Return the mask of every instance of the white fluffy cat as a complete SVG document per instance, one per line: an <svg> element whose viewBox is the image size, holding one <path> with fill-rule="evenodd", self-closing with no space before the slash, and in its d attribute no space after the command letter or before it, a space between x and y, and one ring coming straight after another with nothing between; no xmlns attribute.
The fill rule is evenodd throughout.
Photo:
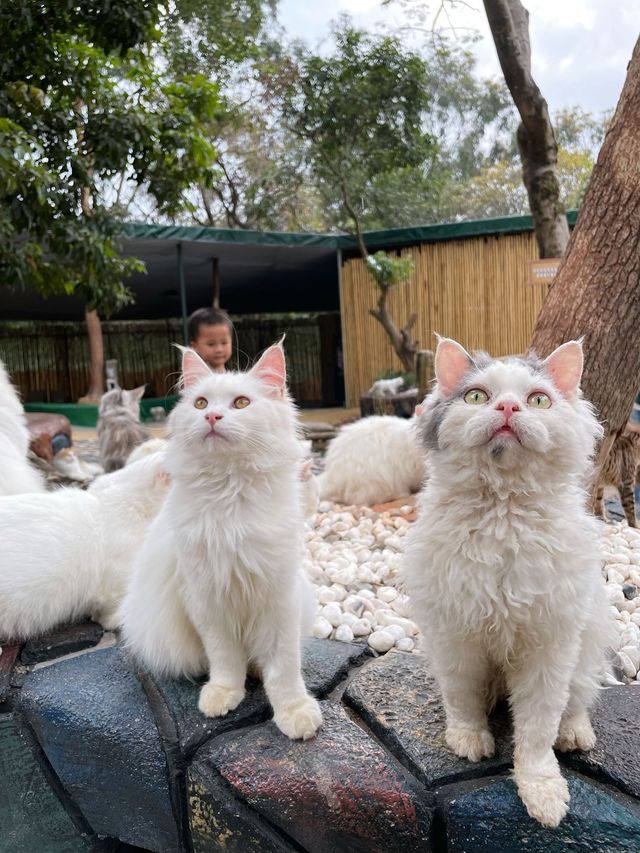
<svg viewBox="0 0 640 853"><path fill-rule="evenodd" d="M585 484L591 472L595 443L603 434L592 409L579 390L583 356L580 342L567 342L543 361L534 358L494 360L483 354L470 355L455 341L442 339L435 354L436 388L427 400L418 424L429 453L429 479L419 500L419 515L407 544L403 575L416 620L424 632L425 648L443 696L446 713L446 742L456 754L475 762L494 753L494 742L487 723L487 711L496 694L506 691L511 706L515 732L514 775L518 791L530 815L547 826L556 826L567 812L569 794L553 750L591 749L596 741L587 713L600 685L612 629L602 581L598 522L586 510Z"/></svg>
<svg viewBox="0 0 640 853"><path fill-rule="evenodd" d="M346 504L363 504L368 505L385 502L413 494L420 489L425 475L425 454L415 428L415 419L405 419L393 416L370 416L343 427L329 446L325 459L325 468L320 477L320 497L324 500L331 500Z"/></svg>
<svg viewBox="0 0 640 853"><path fill-rule="evenodd" d="M42 477L29 463L27 458L30 442L30 437L20 399L8 376L4 366L0 360L0 495L11 495L44 491L45 485Z"/></svg>
<svg viewBox="0 0 640 853"><path fill-rule="evenodd" d="M137 561L123 607L123 635L128 646L152 671L175 676L209 673L209 679L201 689L198 707L207 717L223 716L243 700L248 662L260 669L277 726L291 738L312 738L321 723L320 705L306 692L300 669L301 624L312 616L313 598L301 568L304 529L299 478L303 446L297 435L296 412L286 392L284 352L279 344L268 349L249 373L213 373L193 350L183 351L183 395L172 413L167 461L172 480L169 498L150 529Z"/></svg>
<svg viewBox="0 0 640 853"><path fill-rule="evenodd" d="M134 554L143 539L147 527L166 495L168 479L164 471L162 454L155 454L113 473L100 477L85 491L75 487L61 488L48 493L0 497L0 636L27 640L60 624L89 614L109 629L117 626L116 614L124 593Z"/></svg>

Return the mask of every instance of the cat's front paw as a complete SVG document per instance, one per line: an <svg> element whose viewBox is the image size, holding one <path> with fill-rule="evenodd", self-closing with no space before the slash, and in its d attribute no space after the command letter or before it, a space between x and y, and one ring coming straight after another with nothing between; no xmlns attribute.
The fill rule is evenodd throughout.
<svg viewBox="0 0 640 853"><path fill-rule="evenodd" d="M530 816L545 826L552 828L557 827L568 811L568 806L570 798L567 782L560 774L546 775L520 773L516 770L515 778L519 794Z"/></svg>
<svg viewBox="0 0 640 853"><path fill-rule="evenodd" d="M558 735L555 744L556 749L563 752L567 752L576 750L589 751L594 748L596 741L596 737L587 714L584 713L575 715L561 722Z"/></svg>
<svg viewBox="0 0 640 853"><path fill-rule="evenodd" d="M475 729L463 727L447 727L445 738L447 745L457 755L476 763L483 758L492 758L496 749L494 739L489 729Z"/></svg>
<svg viewBox="0 0 640 853"><path fill-rule="evenodd" d="M245 693L244 688L229 688L208 682L201 688L198 704L199 711L208 717L218 717L223 716L238 706L244 697Z"/></svg>
<svg viewBox="0 0 640 853"><path fill-rule="evenodd" d="M274 713L274 722L282 732L290 738L308 740L314 736L322 723L322 716L319 704L315 699L308 695L301 700L292 704L284 706Z"/></svg>

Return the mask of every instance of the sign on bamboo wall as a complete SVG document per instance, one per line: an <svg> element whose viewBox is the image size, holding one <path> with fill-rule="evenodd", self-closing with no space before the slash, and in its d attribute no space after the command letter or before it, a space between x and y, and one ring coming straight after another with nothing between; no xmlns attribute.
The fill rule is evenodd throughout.
<svg viewBox="0 0 640 853"><path fill-rule="evenodd" d="M526 351L535 321L548 288L527 286L528 261L535 259L538 253L533 232L522 233L469 238L424 244L403 250L401 254L412 258L415 266L411 279L391 291L388 302L390 313L398 325L403 325L413 312L419 317L414 330L421 348L434 347L434 332L454 338L470 349L483 349L496 356ZM401 366L382 327L369 313L377 298L376 285L359 257L344 263L341 273L341 302L347 406L357 406L361 394L368 389L378 374L390 368L399 370Z"/></svg>

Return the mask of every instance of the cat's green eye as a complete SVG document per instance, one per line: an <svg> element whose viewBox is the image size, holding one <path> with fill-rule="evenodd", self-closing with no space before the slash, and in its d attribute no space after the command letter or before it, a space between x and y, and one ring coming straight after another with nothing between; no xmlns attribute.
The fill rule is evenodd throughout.
<svg viewBox="0 0 640 853"><path fill-rule="evenodd" d="M474 405L479 404L483 404L487 402L489 398L487 393L481 389L476 388L468 391L464 396L464 400L466 403Z"/></svg>
<svg viewBox="0 0 640 853"><path fill-rule="evenodd" d="M533 392L527 399L528 406L536 408L547 409L551 406L551 400L547 394L540 392Z"/></svg>
<svg viewBox="0 0 640 853"><path fill-rule="evenodd" d="M235 398L233 402L233 407L239 409L245 408L250 404L250 400L245 396L240 396Z"/></svg>
<svg viewBox="0 0 640 853"><path fill-rule="evenodd" d="M195 408L199 409L203 409L207 407L208 403L207 399L203 397L198 397L194 402L194 404Z"/></svg>

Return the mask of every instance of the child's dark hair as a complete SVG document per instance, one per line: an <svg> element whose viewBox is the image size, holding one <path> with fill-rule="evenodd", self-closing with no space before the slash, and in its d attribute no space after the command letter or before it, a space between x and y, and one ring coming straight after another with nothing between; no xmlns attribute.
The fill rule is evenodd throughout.
<svg viewBox="0 0 640 853"><path fill-rule="evenodd" d="M204 307L196 310L189 316L187 326L188 338L190 342L197 340L199 334L199 330L202 325L225 325L228 327L230 334L233 334L233 324L229 316L224 310L210 307Z"/></svg>

